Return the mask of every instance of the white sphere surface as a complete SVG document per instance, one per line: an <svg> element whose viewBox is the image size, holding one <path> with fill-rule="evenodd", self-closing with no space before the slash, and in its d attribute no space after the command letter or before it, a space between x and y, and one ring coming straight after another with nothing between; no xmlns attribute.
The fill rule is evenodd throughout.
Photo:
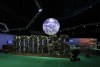
<svg viewBox="0 0 100 67"><path fill-rule="evenodd" d="M55 19L53 18L49 18L45 20L43 24L43 31L48 35L55 35L59 30L60 26L59 22Z"/></svg>

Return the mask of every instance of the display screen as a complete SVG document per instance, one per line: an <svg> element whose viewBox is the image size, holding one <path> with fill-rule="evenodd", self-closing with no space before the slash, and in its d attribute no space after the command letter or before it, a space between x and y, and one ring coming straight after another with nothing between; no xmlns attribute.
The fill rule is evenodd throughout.
<svg viewBox="0 0 100 67"><path fill-rule="evenodd" d="M96 45L97 41L97 39L95 38L70 38L69 40L69 44L72 45L78 45L83 46L92 45Z"/></svg>
<svg viewBox="0 0 100 67"><path fill-rule="evenodd" d="M2 45L9 44L7 45L12 45L13 43L14 35L4 34L0 34L0 49L2 49Z"/></svg>

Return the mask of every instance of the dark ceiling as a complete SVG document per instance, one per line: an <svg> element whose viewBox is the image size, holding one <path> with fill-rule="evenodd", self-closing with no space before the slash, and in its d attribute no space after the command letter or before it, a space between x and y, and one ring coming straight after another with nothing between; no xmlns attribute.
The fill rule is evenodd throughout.
<svg viewBox="0 0 100 67"><path fill-rule="evenodd" d="M84 26L82 25L90 26L92 24L93 24L97 25L100 21L100 7L99 2L100 0L0 0L0 21L1 23L5 23L7 26L9 30L10 31L6 33L15 34L22 34L20 35L24 34L28 35L34 33L34 32L37 33L41 33L43 32L42 27L42 25L45 20L46 19L51 17L57 19L60 23L61 26L60 31L59 33L63 33L67 34L71 35L69 34L76 33L74 34L79 33L74 30L76 32L70 32L66 29L71 29L72 27L79 26ZM37 15L36 15L38 12L39 8L42 8L43 11ZM76 30L79 31L83 30L84 29L80 27ZM29 23L31 23L28 28L26 28ZM88 29L90 30L88 31L91 31L92 27ZM36 5L37 1L39 4L40 5ZM86 25L89 24L90 24L90 25Z"/></svg>

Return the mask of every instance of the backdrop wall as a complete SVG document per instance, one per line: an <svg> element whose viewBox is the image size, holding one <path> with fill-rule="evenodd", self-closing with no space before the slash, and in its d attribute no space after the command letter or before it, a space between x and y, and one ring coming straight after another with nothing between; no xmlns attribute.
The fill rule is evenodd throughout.
<svg viewBox="0 0 100 67"><path fill-rule="evenodd" d="M15 35L4 34L0 34L0 49L2 49L2 45L7 44L7 42L10 46L13 42L13 40Z"/></svg>

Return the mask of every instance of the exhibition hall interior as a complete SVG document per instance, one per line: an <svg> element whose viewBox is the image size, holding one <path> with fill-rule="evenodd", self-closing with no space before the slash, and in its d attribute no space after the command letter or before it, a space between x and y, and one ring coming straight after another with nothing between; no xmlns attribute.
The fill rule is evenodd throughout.
<svg viewBox="0 0 100 67"><path fill-rule="evenodd" d="M81 67L96 67L94 66L100 67L100 0L0 0L0 67Z"/></svg>

